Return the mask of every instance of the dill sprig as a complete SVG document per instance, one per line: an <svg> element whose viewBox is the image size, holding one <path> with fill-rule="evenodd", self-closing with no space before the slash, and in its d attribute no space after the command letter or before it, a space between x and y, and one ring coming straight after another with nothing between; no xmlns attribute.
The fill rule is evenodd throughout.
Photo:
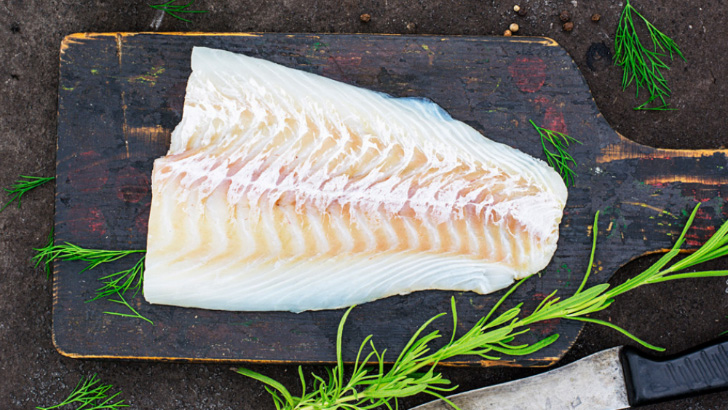
<svg viewBox="0 0 728 410"><path fill-rule="evenodd" d="M481 318L468 332L456 338L457 314L454 297L451 301L453 332L448 343L433 352L428 344L442 336L437 330L425 334L425 329L443 313L429 320L416 331L391 367L385 368L385 351L379 352L375 347L371 336L366 337L360 346L351 371L345 378L342 354L342 335L345 322L352 308L345 313L338 327L336 349L337 365L326 369L325 378L313 373L314 383L311 390L307 390L303 370L299 367L302 390L301 396L294 396L280 383L268 377L248 369L240 368L236 372L265 383L277 409L369 409L381 406L391 409L398 407L398 399L422 393L444 399L443 394L456 389L435 368L442 361L455 356L473 355L490 360L500 360L502 356L529 355L555 342L560 335L553 334L533 344L515 343L515 338L530 331L529 326L537 322L555 319L576 320L604 325L616 330L647 348L660 351L665 350L645 342L620 327L608 322L588 317L592 313L604 310L612 304L616 297L644 285L680 279L719 276L728 276L728 270L679 273L698 264L728 255L728 222L724 223L709 240L693 254L667 267L679 252L697 212L697 206L693 211L681 235L671 250L644 272L611 289L609 284L600 284L585 288L593 266L599 213L595 214L592 247L588 267L579 287L573 295L562 300L553 292L541 302L531 314L521 317L523 302L495 316L500 306L526 279L519 281L506 292L485 317ZM375 366L366 366L373 361ZM365 348L370 352L364 356Z"/></svg>
<svg viewBox="0 0 728 410"><path fill-rule="evenodd" d="M18 208L20 208L22 196L29 191L55 179L55 177L38 177L21 175L10 188L4 188L8 195L11 195L11 199L0 208L0 213L4 210L13 202L17 200L18 204Z"/></svg>
<svg viewBox="0 0 728 410"><path fill-rule="evenodd" d="M577 164L572 155L566 151L570 144L575 143L582 144L581 142L563 133L556 131L543 128L536 125L530 118L529 121L539 134L542 147L547 159L548 164L558 172L562 177L567 186L573 185L576 174L574 170ZM553 147L550 150L549 146Z"/></svg>
<svg viewBox="0 0 728 410"><path fill-rule="evenodd" d="M66 242L59 245L53 245L52 232L46 247L33 249L38 253L32 258L36 267L43 265L48 277L51 270L50 266L55 259L66 261L85 261L87 265L80 273L94 268L101 264L115 261L134 254L145 253L145 250L107 250L83 248L77 245ZM127 317L140 318L152 324L154 323L131 307L123 297L127 291L134 290L134 297L142 288L145 254L129 269L117 272L101 277L102 286L96 290L96 295L89 302L105 298L111 302L121 304L127 307L134 314L125 314L110 312L102 312L108 314ZM117 295L119 299L109 299L113 295Z"/></svg>
<svg viewBox="0 0 728 410"><path fill-rule="evenodd" d="M127 307L133 314L128 314L115 312L111 312L107 311L103 312L105 314L123 317L134 318L141 319L153 325L154 325L153 321L147 318L142 315L135 309L123 298L122 293L118 292L116 294L119 299L107 299L111 302L123 305Z"/></svg>
<svg viewBox="0 0 728 410"><path fill-rule="evenodd" d="M103 286L96 290L96 295L90 301L101 299L117 293L122 294L133 288L135 297L142 286L143 280L144 262L145 256L143 256L132 268L105 276L98 280L103 282Z"/></svg>
<svg viewBox="0 0 728 410"><path fill-rule="evenodd" d="M207 13L207 10L187 10L193 4L195 0L191 0L189 3L182 5L172 5L177 0L171 0L168 2L163 4L153 5L148 6L157 10L161 10L173 17L182 21L191 22L190 20L183 18L174 13Z"/></svg>
<svg viewBox="0 0 728 410"><path fill-rule="evenodd" d="M35 260L39 257L36 255L32 260L36 261L35 268L42 264L45 272L46 272L46 279L50 278L51 272L51 268L52 258L46 261L44 256L43 258L44 260ZM43 249L47 249L53 246L54 240L54 228L52 226L47 239L46 246L42 248L33 248L37 252Z"/></svg>
<svg viewBox="0 0 728 410"><path fill-rule="evenodd" d="M109 390L114 386L99 384L100 381L95 374L89 378L82 378L67 398L60 403L49 407L35 407L39 410L46 410L53 409L76 403L81 405L75 410L97 410L116 409L129 406L128 404L124 404L124 400L113 401L122 393L120 391L108 397Z"/></svg>
<svg viewBox="0 0 728 410"><path fill-rule="evenodd" d="M111 250L89 249L83 248L67 242L59 245L55 245L51 242L42 248L33 248L38 253L32 259L37 267L44 265L47 273L50 268L50 264L56 259L67 261L75 261L79 260L89 263L81 272L81 273L94 268L103 263L112 262L135 253L143 253L147 251L143 250Z"/></svg>
<svg viewBox="0 0 728 410"><path fill-rule="evenodd" d="M685 58L674 41L659 30L631 5L629 0L627 0L619 20L615 38L615 53L614 58L615 64L623 68L622 86L624 91L630 84L634 83L636 88L636 98L639 98L639 92L642 87L650 94L648 100L633 109L637 110L669 110L666 99L672 93L662 73L662 69L670 70L668 66L662 59L668 56L672 61L675 54L684 60ZM634 21L635 17L642 21L646 27L653 46L649 49L642 44L636 30ZM654 107L649 106L658 99L661 105Z"/></svg>

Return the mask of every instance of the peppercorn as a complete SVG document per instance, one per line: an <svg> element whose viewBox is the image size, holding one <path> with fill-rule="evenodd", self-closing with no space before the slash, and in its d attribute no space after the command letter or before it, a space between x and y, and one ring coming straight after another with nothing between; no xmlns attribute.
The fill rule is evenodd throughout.
<svg viewBox="0 0 728 410"><path fill-rule="evenodd" d="M512 36L512 32L511 31L507 29L508 30L505 30L503 35L507 37Z"/></svg>
<svg viewBox="0 0 728 410"><path fill-rule="evenodd" d="M519 25L515 23L511 23L513 24L510 24L509 29L512 33L515 33L519 31Z"/></svg>
<svg viewBox="0 0 728 410"><path fill-rule="evenodd" d="M518 5L514 5L513 9L515 13L516 12L519 12L520 10L520 6Z"/></svg>
<svg viewBox="0 0 728 410"><path fill-rule="evenodd" d="M407 22L406 28L408 31L409 32L413 33L417 30L417 26L416 23L412 22L408 23Z"/></svg>
<svg viewBox="0 0 728 410"><path fill-rule="evenodd" d="M591 20L594 22L598 22L601 18L601 15L597 13L596 13L591 16Z"/></svg>
<svg viewBox="0 0 728 410"><path fill-rule="evenodd" d="M562 22L566 22L570 21L571 17L568 11L567 10L563 10L560 14L559 17Z"/></svg>
<svg viewBox="0 0 728 410"><path fill-rule="evenodd" d="M574 23L572 22L568 22L564 23L562 28L563 28L564 31L568 32L572 31L574 27Z"/></svg>
<svg viewBox="0 0 728 410"><path fill-rule="evenodd" d="M371 19L371 15L367 13L363 14L361 14L360 19L362 22L366 23L370 21Z"/></svg>

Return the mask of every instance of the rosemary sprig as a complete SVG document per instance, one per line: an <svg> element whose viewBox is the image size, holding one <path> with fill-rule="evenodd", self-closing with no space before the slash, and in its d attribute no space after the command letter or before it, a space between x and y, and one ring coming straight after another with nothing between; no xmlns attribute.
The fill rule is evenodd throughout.
<svg viewBox="0 0 728 410"><path fill-rule="evenodd" d="M109 301L114 303L121 304L127 307L133 314L126 314L122 313L105 311L104 314L106 314L123 317L136 318L144 320L153 325L154 325L153 321L147 318L142 315L129 304L123 297L121 293L117 292L116 294L119 299L108 299Z"/></svg>
<svg viewBox="0 0 728 410"><path fill-rule="evenodd" d="M634 83L636 88L636 98L639 98L639 92L642 87L650 94L648 100L633 109L637 110L669 110L666 98L672 93L661 70L665 69L669 70L668 65L663 61L663 57L669 56L670 60L676 55L685 60L685 58L673 40L659 30L631 5L629 0L627 0L619 20L615 38L615 53L614 58L615 64L623 68L622 86L624 91L630 84ZM640 40L636 30L634 21L635 17L642 21L646 27L652 43L651 49L644 46ZM655 107L649 106L658 99L662 105Z"/></svg>
<svg viewBox="0 0 728 410"><path fill-rule="evenodd" d="M439 362L455 356L474 355L490 360L500 360L500 356L526 355L542 349L558 339L559 334L553 334L531 345L514 343L515 337L530 332L530 324L553 319L577 320L608 326L650 349L665 350L641 340L620 327L604 321L587 317L592 313L606 309L614 302L614 298L644 285L678 279L717 276L728 276L728 270L678 273L695 265L728 255L728 222L724 223L708 241L693 254L667 267L679 252L697 211L697 206L689 218L684 230L672 249L648 269L631 279L611 289L609 284L598 284L585 289L592 268L596 245L598 212L594 221L594 236L589 265L580 286L574 295L562 300L553 292L537 306L533 313L521 318L523 302L490 319L502 304L526 279L517 282L476 325L463 335L456 337L455 326L450 341L441 348L432 352L428 343L441 337L438 330L424 334L425 329L443 313L429 320L418 329L389 369L385 370L384 352L378 352L369 335L361 344L349 377L345 379L342 355L342 337L344 324L352 308L345 313L338 328L336 350L337 364L333 369L327 368L326 378L313 374L315 381L310 392L306 388L305 379L301 366L298 371L302 385L302 396L293 396L281 383L251 370L240 368L236 372L265 383L277 409L371 409L379 406L396 407L400 398L422 393L443 399L442 394L455 388L435 370ZM454 324L458 324L454 297L451 301ZM364 367L370 361L376 362L375 367ZM366 347L370 352L363 356Z"/></svg>
<svg viewBox="0 0 728 410"><path fill-rule="evenodd" d="M155 5L149 5L149 7L157 10L161 10L173 17L182 21L191 22L190 20L186 19L175 14L176 13L207 13L207 10L187 10L193 4L195 0L191 0L189 3L182 5L172 5L177 0L171 0L166 3Z"/></svg>
<svg viewBox="0 0 728 410"><path fill-rule="evenodd" d="M543 128L538 126L531 120L528 120L537 131L540 137L542 147L550 166L554 168L562 177L567 186L573 185L575 176L574 168L576 168L577 164L573 157L566 150L569 145L573 143L583 144L581 142L563 133L556 131ZM555 149L555 152L550 149L549 145Z"/></svg>
<svg viewBox="0 0 728 410"><path fill-rule="evenodd" d="M18 208L20 208L22 196L29 191L55 179L55 177L38 177L21 175L10 188L3 189L11 196L11 199L0 208L0 213L4 210L13 202L17 200L18 204Z"/></svg>
<svg viewBox="0 0 728 410"><path fill-rule="evenodd" d="M53 409L76 403L81 405L75 410L95 410L116 409L129 406L128 404L124 404L124 400L113 401L119 396L121 391L109 396L107 392L114 386L99 384L100 381L95 374L89 378L82 378L67 398L60 403L49 407L35 407L39 410L46 410Z"/></svg>

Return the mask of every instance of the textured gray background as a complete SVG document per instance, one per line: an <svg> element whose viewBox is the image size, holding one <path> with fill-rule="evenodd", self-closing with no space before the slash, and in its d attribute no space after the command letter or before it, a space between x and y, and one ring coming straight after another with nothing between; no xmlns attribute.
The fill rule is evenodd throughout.
<svg viewBox="0 0 728 410"><path fill-rule="evenodd" d="M728 43L725 1L634 1L634 5L681 46L689 62L675 62L667 77L675 95L671 102L679 111L664 113L631 111L635 103L632 92L620 92L621 71L604 60L587 65L587 51L593 43L603 43L611 50L621 2L544 0L518 1L529 10L525 18L514 15L511 8L517 1L349 0L214 1L198 0L195 6L210 13L192 16L192 24L164 17L158 31L202 31L343 32L499 35L512 21L521 24L520 34L552 37L570 52L589 84L598 105L613 128L637 142L665 148L725 148L728 137L723 128L728 110ZM98 373L103 381L123 390L123 397L136 409L269 409L273 406L259 383L232 373L227 365L188 365L163 363L74 360L60 356L51 344L51 286L42 273L31 267L32 248L43 244L53 220L53 187L47 186L28 194L21 209L10 208L0 214L0 405L4 409L26 408L58 402L69 393L81 375ZM70 33L88 31L152 31L157 13L142 1L0 0L0 187L9 186L19 174L54 175L59 47L62 37ZM728 297L724 278L658 284L622 297L609 310L596 316L626 327L672 353L709 340L728 328ZM444 374L465 390L532 374L540 370L496 369L444 369ZM602 349L630 342L613 331L588 325L563 364ZM650 407L654 409L728 409L728 392ZM297 384L295 366L250 366L277 379L295 391ZM643 258L618 271L611 283L621 281L647 267L654 258ZM571 12L576 27L571 33L562 32L558 14L562 9ZM429 399L420 396L402 402L406 405L418 404ZM728 261L720 260L707 268L728 269ZM366 25L358 20L361 13L370 13L373 19ZM590 16L596 12L603 16L599 23L591 23ZM306 366L305 371L324 371L314 366Z"/></svg>

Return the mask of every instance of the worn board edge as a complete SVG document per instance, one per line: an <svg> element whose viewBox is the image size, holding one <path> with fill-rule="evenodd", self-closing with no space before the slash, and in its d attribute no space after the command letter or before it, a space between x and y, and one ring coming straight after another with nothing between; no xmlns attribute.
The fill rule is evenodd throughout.
<svg viewBox="0 0 728 410"><path fill-rule="evenodd" d="M114 360L144 362L191 363L202 364L247 364L270 365L334 365L338 362L332 361L281 360L243 359L201 358L175 357L163 357L112 355L91 355L71 353L65 351L57 345L54 332L52 332L52 339L53 345L59 354L72 359L91 360ZM467 361L448 360L439 362L437 366L454 368L461 367L470 368L499 367L522 368L548 368L558 363L564 357L552 357L530 361L526 358L527 365L510 360L489 360ZM564 354L573 346L583 330L583 326L577 330L576 337ZM379 365L379 361L370 361L368 362L358 362L359 365L363 364L371 366ZM345 365L353 365L358 363L352 361L342 360ZM385 360L384 365L390 365L395 362L391 360Z"/></svg>
<svg viewBox="0 0 728 410"><path fill-rule="evenodd" d="M68 44L73 42L78 39L91 39L95 37L103 37L107 36L118 37L130 37L138 35L186 36L190 37L201 36L248 37L261 37L266 34L274 34L266 32L233 32L229 33L223 32L77 32L65 36L62 40L60 49L62 53L68 46ZM508 42L525 43L534 43L549 46L561 47L556 41L549 37L535 36L521 36L508 39ZM448 35L428 34L417 34L416 37L435 37L462 38L464 39L477 37L478 38L501 39L501 36ZM328 36L359 36L363 35L370 36L405 36L404 34L382 33L325 33ZM324 34L323 33L286 32L288 33L274 33L280 35L317 37Z"/></svg>

